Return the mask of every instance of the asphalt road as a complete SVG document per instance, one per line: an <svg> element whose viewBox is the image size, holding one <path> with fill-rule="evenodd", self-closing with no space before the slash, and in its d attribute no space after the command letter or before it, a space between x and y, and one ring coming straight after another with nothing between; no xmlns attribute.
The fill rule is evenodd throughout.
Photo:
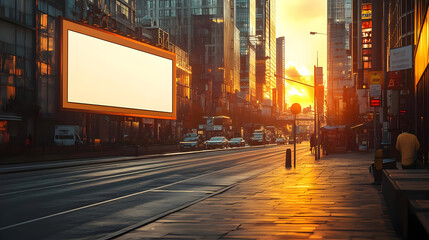
<svg viewBox="0 0 429 240"><path fill-rule="evenodd" d="M247 148L231 151L214 151L157 158L107 163L0 175L0 239L94 239L110 237L121 231L145 224L225 190L237 183L285 164L285 149L292 146L286 146L269 146L257 148ZM298 151L308 151L308 146L298 145Z"/></svg>

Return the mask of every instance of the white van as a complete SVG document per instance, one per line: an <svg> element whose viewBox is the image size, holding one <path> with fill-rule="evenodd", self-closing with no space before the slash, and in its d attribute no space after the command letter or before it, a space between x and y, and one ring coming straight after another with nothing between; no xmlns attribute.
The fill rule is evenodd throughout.
<svg viewBox="0 0 429 240"><path fill-rule="evenodd" d="M84 143L81 139L80 135L82 131L80 126L74 125L56 125L55 127L54 142L56 145L61 146L67 146L80 145Z"/></svg>

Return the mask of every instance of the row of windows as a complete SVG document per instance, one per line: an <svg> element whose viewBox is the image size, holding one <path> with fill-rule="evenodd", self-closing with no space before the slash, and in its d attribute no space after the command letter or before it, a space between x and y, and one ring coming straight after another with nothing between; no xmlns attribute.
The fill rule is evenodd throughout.
<svg viewBox="0 0 429 240"><path fill-rule="evenodd" d="M0 16L7 18L28 26L34 26L35 22L34 21L34 0L17 0L13 1L9 0L0 0Z"/></svg>
<svg viewBox="0 0 429 240"><path fill-rule="evenodd" d="M188 6L188 0L158 0L160 9L161 8L167 8L184 7ZM217 0L192 0L191 2L191 6L195 7L208 6L216 6L217 4ZM149 8L153 8L155 5L156 0L150 0L152 1L148 1L148 4Z"/></svg>

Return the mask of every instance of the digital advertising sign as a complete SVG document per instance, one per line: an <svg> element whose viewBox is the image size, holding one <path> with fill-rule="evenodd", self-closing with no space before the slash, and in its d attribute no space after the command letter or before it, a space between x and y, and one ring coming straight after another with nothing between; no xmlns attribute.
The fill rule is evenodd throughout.
<svg viewBox="0 0 429 240"><path fill-rule="evenodd" d="M167 119L176 119L176 55L168 51L100 29L63 19L62 24L61 47L61 107L65 110L85 111L95 113Z"/></svg>

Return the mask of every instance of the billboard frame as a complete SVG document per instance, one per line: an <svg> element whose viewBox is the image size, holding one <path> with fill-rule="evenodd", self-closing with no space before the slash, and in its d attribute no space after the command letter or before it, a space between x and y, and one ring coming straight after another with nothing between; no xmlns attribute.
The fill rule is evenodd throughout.
<svg viewBox="0 0 429 240"><path fill-rule="evenodd" d="M176 55L169 51L129 38L108 31L84 24L63 18L60 18L61 25L60 36L60 47L61 51L60 60L60 110L66 110L101 114L139 117L165 119L175 120L177 112L176 105ZM98 105L82 103L68 102L68 32L69 30L119 45L171 60L172 64L172 108L172 112L167 112L120 107Z"/></svg>

